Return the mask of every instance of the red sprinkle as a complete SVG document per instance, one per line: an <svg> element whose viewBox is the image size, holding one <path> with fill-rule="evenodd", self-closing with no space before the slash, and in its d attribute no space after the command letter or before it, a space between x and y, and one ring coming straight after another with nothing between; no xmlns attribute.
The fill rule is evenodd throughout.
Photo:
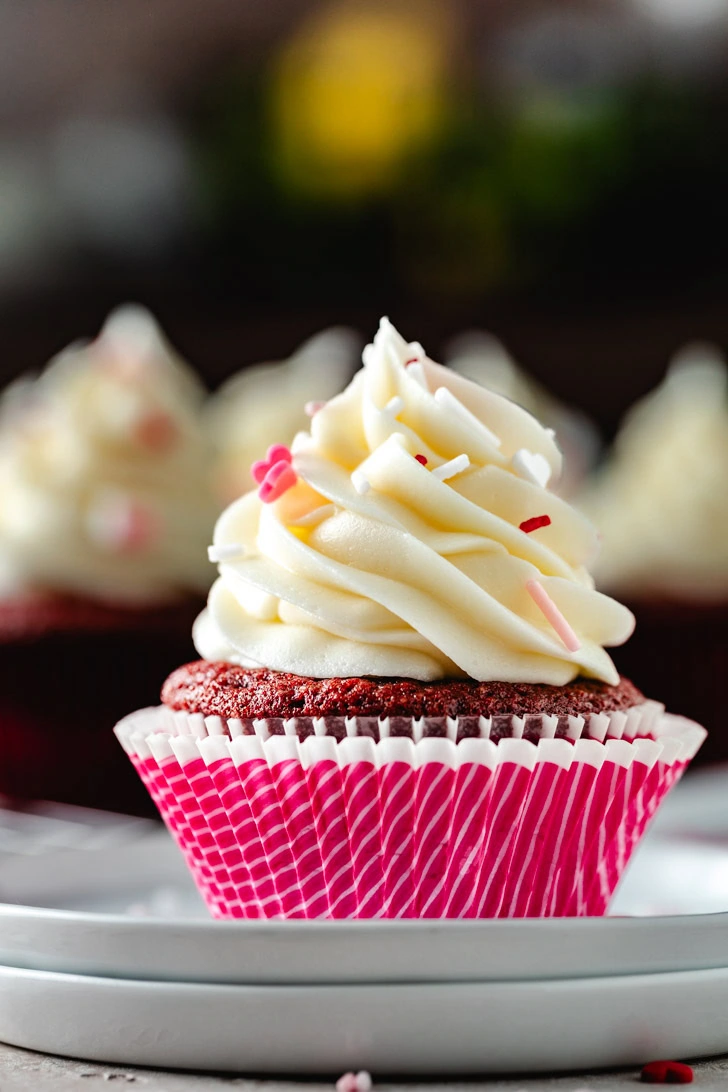
<svg viewBox="0 0 728 1092"><path fill-rule="evenodd" d="M417 454L413 457L415 457L416 461L422 465L427 465L428 460L427 457L422 454Z"/></svg>
<svg viewBox="0 0 728 1092"><path fill-rule="evenodd" d="M415 363L419 362L419 358L414 357L416 358L411 358L405 361L405 367L406 367L414 363Z"/></svg>
<svg viewBox="0 0 728 1092"><path fill-rule="evenodd" d="M641 1068L641 1081L645 1083L662 1083L685 1084L693 1082L693 1069L687 1064L671 1061L654 1061Z"/></svg>
<svg viewBox="0 0 728 1092"><path fill-rule="evenodd" d="M550 517L547 515L541 515L526 520L519 525L519 529L525 533L529 533L542 527L549 526L552 522Z"/></svg>

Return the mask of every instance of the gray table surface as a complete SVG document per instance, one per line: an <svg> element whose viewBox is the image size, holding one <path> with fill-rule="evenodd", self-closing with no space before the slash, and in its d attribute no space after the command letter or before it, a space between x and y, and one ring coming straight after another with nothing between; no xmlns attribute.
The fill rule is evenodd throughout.
<svg viewBox="0 0 728 1092"><path fill-rule="evenodd" d="M226 1089L248 1092L332 1092L334 1084L321 1081L257 1080L234 1076L179 1073L133 1068L123 1068L71 1060L31 1052L0 1044L0 1092L44 1092L48 1089L58 1092L91 1092L95 1089L137 1089L141 1092L221 1092ZM559 1077L536 1077L424 1083L420 1080L409 1083L378 1082L374 1073L374 1092L475 1092L482 1088L494 1092L623 1092L641 1087L638 1070L627 1070L617 1073L584 1074ZM706 1092L728 1092L728 1055L721 1058L694 1064L695 1087Z"/></svg>

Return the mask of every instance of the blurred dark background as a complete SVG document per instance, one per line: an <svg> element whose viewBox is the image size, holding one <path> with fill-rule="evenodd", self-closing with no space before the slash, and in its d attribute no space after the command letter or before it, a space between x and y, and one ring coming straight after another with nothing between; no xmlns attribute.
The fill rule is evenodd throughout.
<svg viewBox="0 0 728 1092"><path fill-rule="evenodd" d="M728 345L726 241L728 222L728 0L609 0L572 2L431 0L314 3L297 0L124 0L123 4L60 0L0 0L0 381L42 363L69 340L95 333L109 308L129 298L150 306L175 344L213 385L248 362L286 356L302 339L328 323L348 323L370 337L382 312L436 356L447 339L465 327L486 327L503 339L517 359L561 397L589 411L609 436L626 405L660 379L671 352L696 336Z"/></svg>

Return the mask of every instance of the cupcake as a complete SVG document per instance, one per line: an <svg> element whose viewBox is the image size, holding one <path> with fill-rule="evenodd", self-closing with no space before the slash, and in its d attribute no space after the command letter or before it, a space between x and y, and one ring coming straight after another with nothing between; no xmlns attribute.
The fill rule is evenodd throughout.
<svg viewBox="0 0 728 1092"><path fill-rule="evenodd" d="M206 427L216 454L215 484L221 505L227 504L251 487L250 467L254 461L263 457L269 446L278 442L290 443L296 433L307 425L307 417L318 405L341 391L355 370L357 356L361 349L361 340L355 332L345 327L331 327L309 338L286 360L253 365L229 378L210 399L205 414Z"/></svg>
<svg viewBox="0 0 728 1092"><path fill-rule="evenodd" d="M634 672L647 687L660 687L672 707L695 715L710 729L717 728L728 661L728 551L725 537L728 526L728 375L723 357L712 346L695 344L684 349L674 360L662 384L633 408L624 421L607 462L580 503L604 533L603 547L595 573L599 586L626 599L639 619L635 638L615 656L619 667L629 673ZM719 732L710 732L701 760L728 759L728 748Z"/></svg>
<svg viewBox="0 0 728 1092"><path fill-rule="evenodd" d="M0 792L14 797L44 798L122 810L148 810L148 804L115 748L109 746L110 730L134 695L139 704L153 700L160 675L193 652L188 633L211 582L204 550L215 511L210 488L211 467L200 419L204 391L193 374L173 353L148 313L128 306L112 313L96 341L72 346L53 360L38 377L20 379L7 390L0 404L0 738Z"/></svg>
<svg viewBox="0 0 728 1092"><path fill-rule="evenodd" d="M500 341L488 333L473 330L461 334L452 340L446 349L445 363L461 375L506 397L525 408L544 425L554 430L557 442L565 457L565 463L556 488L560 495L570 497L577 493L594 464L599 450L599 440L595 426L584 413L572 406L563 404L517 364Z"/></svg>
<svg viewBox="0 0 728 1092"><path fill-rule="evenodd" d="M595 535L586 519L546 487L562 466L552 435L521 407L435 364L384 320L350 387L319 410L290 450L281 445L252 469L260 487L237 500L219 517L210 553L220 572L193 632L201 659L170 674L159 706L130 714L116 732L173 834L213 915L220 917L481 917L603 914L630 855L655 810L704 739L703 728L670 714L618 674L604 647L625 641L634 626L629 610L595 590L584 564L594 555Z"/></svg>

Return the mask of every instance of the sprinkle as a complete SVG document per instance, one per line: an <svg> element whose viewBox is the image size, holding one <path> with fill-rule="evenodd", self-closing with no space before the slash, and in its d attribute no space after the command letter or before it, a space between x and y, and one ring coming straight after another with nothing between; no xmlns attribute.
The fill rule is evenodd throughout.
<svg viewBox="0 0 728 1092"><path fill-rule="evenodd" d="M465 471L470 465L470 461L468 455L464 453L433 469L432 475L442 481L447 480Z"/></svg>
<svg viewBox="0 0 728 1092"><path fill-rule="evenodd" d="M357 493L364 496L371 488L371 484L364 474L359 470L354 470L351 475L351 481Z"/></svg>
<svg viewBox="0 0 728 1092"><path fill-rule="evenodd" d="M641 1081L645 1083L664 1083L683 1084L692 1083L694 1074L691 1067L683 1063L668 1061L653 1061L642 1068L640 1076Z"/></svg>
<svg viewBox="0 0 728 1092"><path fill-rule="evenodd" d="M332 504L327 504L318 507L294 520L289 521L291 526L300 527L306 527L316 525L335 514L337 508Z"/></svg>
<svg viewBox="0 0 728 1092"><path fill-rule="evenodd" d="M527 534L540 528L551 525L551 518L547 515L542 515L533 517L524 521L519 525L519 529Z"/></svg>
<svg viewBox="0 0 728 1092"><path fill-rule="evenodd" d="M348 1072L343 1075L336 1083L336 1092L371 1092L372 1086L372 1079L370 1074L366 1071L359 1071L358 1073Z"/></svg>
<svg viewBox="0 0 728 1092"><path fill-rule="evenodd" d="M547 485L551 476L550 464L542 454L534 453L524 448L516 451L511 460L512 467L519 476L544 489Z"/></svg>
<svg viewBox="0 0 728 1092"><path fill-rule="evenodd" d="M289 448L285 445L280 444L270 445L265 459L254 462L251 467L251 474L255 482L259 484L263 482L266 477L276 464L280 463L289 464L292 462L292 454Z"/></svg>
<svg viewBox="0 0 728 1092"><path fill-rule="evenodd" d="M555 440L556 436L555 430L552 428L546 428L545 431L547 435L550 439Z"/></svg>
<svg viewBox="0 0 728 1092"><path fill-rule="evenodd" d="M242 557L245 553L245 547L240 543L230 543L228 544L215 544L208 546L208 558L210 562L217 563L237 557Z"/></svg>
<svg viewBox="0 0 728 1092"><path fill-rule="evenodd" d="M318 412L325 407L326 403L325 401L308 401L304 407L304 411L309 418L313 418Z"/></svg>
<svg viewBox="0 0 728 1092"><path fill-rule="evenodd" d="M487 441L496 448L501 446L501 440L477 417L446 387L439 387L435 392L435 401L443 408L458 415L464 421L472 427L485 434Z"/></svg>
<svg viewBox="0 0 728 1092"><path fill-rule="evenodd" d="M428 460L426 456L422 454L416 454L414 457L417 462L426 467Z"/></svg>
<svg viewBox="0 0 728 1092"><path fill-rule="evenodd" d="M538 580L532 579L526 583L526 588L534 601L554 629L568 651L575 652L581 647L581 643L573 630L561 612Z"/></svg>
<svg viewBox="0 0 728 1092"><path fill-rule="evenodd" d="M385 405L384 412L389 414L395 418L404 408L404 401L400 396L395 396Z"/></svg>
<svg viewBox="0 0 728 1092"><path fill-rule="evenodd" d="M258 491L258 495L262 502L267 504L272 503L297 483L297 476L290 463L280 459L268 471Z"/></svg>
<svg viewBox="0 0 728 1092"><path fill-rule="evenodd" d="M174 447L178 438L178 429L173 419L167 414L162 411L153 411L144 415L134 424L133 433L136 440L144 447L153 452L162 453Z"/></svg>

